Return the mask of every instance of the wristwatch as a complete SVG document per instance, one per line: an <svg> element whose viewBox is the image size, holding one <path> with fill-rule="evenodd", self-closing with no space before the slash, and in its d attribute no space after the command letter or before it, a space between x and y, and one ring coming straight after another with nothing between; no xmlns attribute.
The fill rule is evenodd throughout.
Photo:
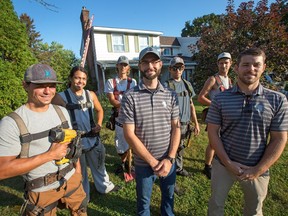
<svg viewBox="0 0 288 216"><path fill-rule="evenodd" d="M175 158L173 158L169 156L167 156L166 159L168 159L171 163L172 164L176 163L175 162Z"/></svg>

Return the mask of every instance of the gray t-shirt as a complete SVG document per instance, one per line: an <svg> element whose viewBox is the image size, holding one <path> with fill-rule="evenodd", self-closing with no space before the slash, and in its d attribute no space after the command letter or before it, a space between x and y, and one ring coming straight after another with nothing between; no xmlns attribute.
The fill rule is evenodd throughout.
<svg viewBox="0 0 288 216"><path fill-rule="evenodd" d="M175 88L176 89L172 89L177 93L179 104L180 118L180 122L182 123L186 123L190 121L191 117L191 108L190 104L193 103L192 99L193 95L190 99L189 92L186 88L183 80L181 78L181 81L177 81L173 80L172 81ZM167 82L165 82L164 86L167 87L169 87Z"/></svg>
<svg viewBox="0 0 288 216"><path fill-rule="evenodd" d="M51 104L46 112L35 112L29 109L24 105L23 105L14 111L23 119L25 124L28 129L29 133L33 134L48 130L61 124L61 120ZM11 117L5 116L0 122L0 157L9 156L17 156L21 153L20 132L15 122ZM58 167L60 170L68 165L68 163L58 166L56 165L54 160L42 165L38 167L23 175L23 178L28 181L44 176L49 173L53 173L58 171ZM51 145L49 141L48 137L44 137L44 138L32 141L29 149L28 158L48 151ZM59 187L59 181L44 187L33 190L33 191L38 192L46 191L52 189ZM66 108L60 107L64 114L70 125L70 118ZM68 180L73 174L75 171L73 168L64 178Z"/></svg>

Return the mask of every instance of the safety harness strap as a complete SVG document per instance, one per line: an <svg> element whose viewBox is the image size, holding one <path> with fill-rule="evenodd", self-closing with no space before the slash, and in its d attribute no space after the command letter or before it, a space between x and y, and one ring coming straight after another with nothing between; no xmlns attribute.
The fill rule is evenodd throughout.
<svg viewBox="0 0 288 216"><path fill-rule="evenodd" d="M74 109L70 109L72 110L68 110L70 111L72 126L73 129L76 130L78 129L78 126L76 120ZM68 90L65 90L64 93L68 102L68 104L72 104L72 101L69 93ZM67 106L66 108L68 109Z"/></svg>
<svg viewBox="0 0 288 216"><path fill-rule="evenodd" d="M226 89L221 79L220 78L219 74L218 73L214 75L217 85L221 92L225 90L226 90ZM229 88L233 87L232 86L232 83L230 78L228 78L229 82Z"/></svg>
<svg viewBox="0 0 288 216"><path fill-rule="evenodd" d="M76 130L78 129L78 125L76 121L75 111L73 110L77 109L81 109L88 108L90 123L91 128L94 128L96 125L94 121L93 114L92 105L92 101L91 103L88 91L89 92L88 90L85 90L85 93L87 102L84 104L77 104L73 103L69 93L68 90L66 90L64 91L67 101L69 102L66 104L66 108L70 111L72 124L73 129Z"/></svg>
<svg viewBox="0 0 288 216"><path fill-rule="evenodd" d="M11 112L13 113L8 114L16 123L20 131L20 141L22 145L21 147L20 158L27 158L28 156L29 149L30 143L33 140L29 141L27 138L28 141L24 142L23 139L23 137L31 137L31 134L29 133L27 128L24 122L20 116L15 112Z"/></svg>
<svg viewBox="0 0 288 216"><path fill-rule="evenodd" d="M117 87L116 78L113 78L113 86L114 88L113 93L116 100L120 99L119 98L119 95L121 95L126 91L129 89L130 89L130 85L132 81L132 78L128 77L127 80L127 87L125 91L118 91Z"/></svg>
<svg viewBox="0 0 288 216"><path fill-rule="evenodd" d="M50 129L48 130L37 133L31 134L29 133L27 128L22 118L15 112L11 112L11 113L7 115L12 118L16 123L18 128L19 128L20 133L21 151L19 157L22 158L28 158L29 154L30 141L31 142L35 140L41 139L48 136L49 134ZM61 125L63 128L67 128L69 127L68 122L65 117L62 111L57 105L53 105L53 106L61 121Z"/></svg>

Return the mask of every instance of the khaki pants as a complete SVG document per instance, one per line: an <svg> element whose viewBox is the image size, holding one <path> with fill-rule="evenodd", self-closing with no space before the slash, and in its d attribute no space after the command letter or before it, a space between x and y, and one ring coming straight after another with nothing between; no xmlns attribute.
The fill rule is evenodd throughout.
<svg viewBox="0 0 288 216"><path fill-rule="evenodd" d="M78 173L74 173L69 180L64 183L60 188L43 192L33 192L29 191L28 194L28 198L30 202L40 207L45 207L57 201L58 200L65 205L66 208L68 208L73 216L87 216L87 213L85 208L85 212L78 212L78 210L84 199L85 199L86 195L83 189L82 183L82 175ZM56 214L57 208L55 207L50 211L44 214L46 216L56 216ZM35 216L34 214L30 212L26 212L26 216ZM70 194L68 193L72 191L75 190L73 193L69 195ZM68 195L66 198L67 193Z"/></svg>
<svg viewBox="0 0 288 216"><path fill-rule="evenodd" d="M235 181L238 181L241 188L244 194L244 202L245 200L243 216L247 216L256 215L258 216L263 215L262 210L263 202L266 197L267 193L269 180L270 176L261 176L256 179L252 181L241 181L237 179L235 175L231 174L218 160L214 159L212 164L213 168L212 170L211 187L211 196L209 201L208 214L210 216L219 216L224 215L224 209L225 201L229 192L230 188L231 188Z"/></svg>

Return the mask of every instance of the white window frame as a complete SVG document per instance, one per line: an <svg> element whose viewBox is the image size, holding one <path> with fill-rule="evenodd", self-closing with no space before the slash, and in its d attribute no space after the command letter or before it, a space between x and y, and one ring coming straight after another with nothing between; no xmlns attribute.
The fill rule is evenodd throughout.
<svg viewBox="0 0 288 216"><path fill-rule="evenodd" d="M139 50L141 50L149 46L149 37L147 36L140 36L142 35L138 36L139 46Z"/></svg>
<svg viewBox="0 0 288 216"><path fill-rule="evenodd" d="M124 35L122 34L112 34L112 42L113 52L118 53L126 52L125 51L125 42Z"/></svg>

